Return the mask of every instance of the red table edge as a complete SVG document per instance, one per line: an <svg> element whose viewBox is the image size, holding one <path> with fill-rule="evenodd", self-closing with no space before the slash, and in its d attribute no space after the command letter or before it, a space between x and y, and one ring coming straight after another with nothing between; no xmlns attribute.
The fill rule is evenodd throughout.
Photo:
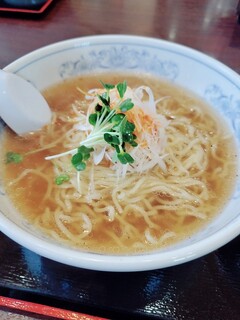
<svg viewBox="0 0 240 320"><path fill-rule="evenodd" d="M13 13L15 12L24 13L39 14L44 12L47 8L53 1L54 0L46 0L48 1L44 4L42 6L39 10L29 9L19 8L15 7L17 8L5 7L0 7L0 11L9 12L13 12Z"/></svg>
<svg viewBox="0 0 240 320"><path fill-rule="evenodd" d="M0 296L0 306L11 309L33 313L40 315L52 317L59 319L70 320L107 320L104 318L102 318L72 311L67 310L48 306L36 303L29 302L21 300L6 297Z"/></svg>

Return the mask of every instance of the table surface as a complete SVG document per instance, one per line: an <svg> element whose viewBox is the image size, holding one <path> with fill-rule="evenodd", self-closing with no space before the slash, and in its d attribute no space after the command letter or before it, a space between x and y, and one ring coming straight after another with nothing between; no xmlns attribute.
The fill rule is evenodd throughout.
<svg viewBox="0 0 240 320"><path fill-rule="evenodd" d="M130 319L149 318L191 320L205 319L236 320L240 318L240 236L222 248L197 260L174 267L146 272L124 273L112 273L84 270L60 264L41 257L15 243L0 233L0 295L22 299L114 319ZM80 36L102 34L129 34L156 37L185 45L201 51L221 61L240 74L240 27L237 16L238 0L104 0L55 0L43 16L37 14L27 15L0 13L0 69L25 54L42 46L58 41Z"/></svg>

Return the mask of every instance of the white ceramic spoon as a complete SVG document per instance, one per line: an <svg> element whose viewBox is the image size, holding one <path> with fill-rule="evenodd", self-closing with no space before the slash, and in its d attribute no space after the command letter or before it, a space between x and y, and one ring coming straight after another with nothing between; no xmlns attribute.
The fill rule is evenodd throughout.
<svg viewBox="0 0 240 320"><path fill-rule="evenodd" d="M14 74L1 70L0 71L0 116L7 125L15 132L19 135L23 135L29 132L36 131L40 129L51 121L51 111L46 101L39 91L30 83L22 78Z"/></svg>

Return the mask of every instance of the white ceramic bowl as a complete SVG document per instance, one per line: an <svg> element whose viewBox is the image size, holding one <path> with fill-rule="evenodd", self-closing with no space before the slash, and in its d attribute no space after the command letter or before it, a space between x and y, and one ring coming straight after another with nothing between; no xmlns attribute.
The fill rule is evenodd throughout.
<svg viewBox="0 0 240 320"><path fill-rule="evenodd" d="M167 79L191 90L209 102L227 121L237 141L239 150L240 144L240 76L224 65L206 55L186 47L173 43L151 38L119 35L107 35L78 38L61 42L39 49L21 58L9 65L4 69L15 73L30 81L40 90L71 76L94 71L121 70L144 71ZM3 186L0 191L0 230L18 243L41 255L59 262L74 266L97 270L114 271L135 271L155 269L176 265L202 256L224 245L240 233L240 174L231 200L225 207L224 212L198 233L183 242L158 252L128 256L122 255L116 256L88 253L60 246L37 234L13 207L4 193Z"/></svg>

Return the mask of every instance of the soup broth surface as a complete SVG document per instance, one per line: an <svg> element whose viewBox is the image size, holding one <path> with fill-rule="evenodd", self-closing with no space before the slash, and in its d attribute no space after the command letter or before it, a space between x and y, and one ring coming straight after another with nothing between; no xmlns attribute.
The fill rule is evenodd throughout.
<svg viewBox="0 0 240 320"><path fill-rule="evenodd" d="M55 117L55 124L45 128L40 132L21 137L17 136L7 128L5 133L3 151L4 155L8 152L16 152L23 155L23 162L6 164L3 158L5 189L17 209L39 230L60 243L93 252L118 254L122 253L133 254L158 249L185 239L202 228L220 213L230 196L234 186L236 171L236 149L231 135L223 122L211 108L198 98L183 89L161 80L144 75L116 74L99 74L67 80L43 91ZM102 88L100 81L115 84L126 80L129 87L134 88L144 85L150 87L153 92L155 100L159 100L156 111L164 116L169 123L165 130L166 146L163 151L165 170L157 165L145 172L128 173L123 177L117 176L109 161L105 159L97 166L92 165L91 160L86 170L80 173L80 189L76 188L76 173L71 166L70 159L49 161L44 157L57 154L79 146L80 141L75 138L75 132L72 128L79 113L85 113L89 104L82 92L87 92L93 88ZM62 164L74 182L67 181L56 186L55 176L62 172Z"/></svg>

